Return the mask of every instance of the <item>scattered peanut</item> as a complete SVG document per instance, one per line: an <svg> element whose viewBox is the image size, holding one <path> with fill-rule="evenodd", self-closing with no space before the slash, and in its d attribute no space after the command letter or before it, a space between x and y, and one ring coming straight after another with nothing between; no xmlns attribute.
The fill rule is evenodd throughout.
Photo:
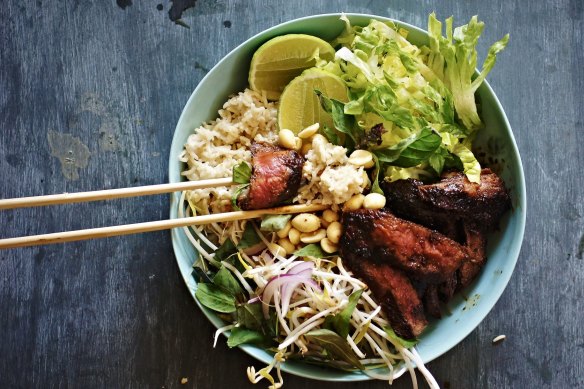
<svg viewBox="0 0 584 389"><path fill-rule="evenodd" d="M281 129L278 134L278 137L279 145L287 149L296 150L298 149L298 144L297 139L293 132L291 130L287 129Z"/></svg>
<svg viewBox="0 0 584 389"><path fill-rule="evenodd" d="M285 250L287 254L291 254L296 251L296 249L295 245L291 243L291 241L287 238L283 238L278 241L278 245L285 249Z"/></svg>
<svg viewBox="0 0 584 389"><path fill-rule="evenodd" d="M364 169L362 172L363 178L364 183L365 181L365 187L367 188L371 187L371 182L366 171Z"/></svg>
<svg viewBox="0 0 584 389"><path fill-rule="evenodd" d="M268 248L274 255L285 256L288 254L285 248L275 243L269 243L268 246Z"/></svg>
<svg viewBox="0 0 584 389"><path fill-rule="evenodd" d="M386 203L386 199L382 194L376 193L369 193L364 199L363 203L363 207L367 209L380 209L384 207Z"/></svg>
<svg viewBox="0 0 584 389"><path fill-rule="evenodd" d="M301 232L306 233L316 231L320 226L320 219L316 215L307 213L301 213L293 218L291 222L292 226Z"/></svg>
<svg viewBox="0 0 584 389"><path fill-rule="evenodd" d="M342 224L337 221L335 221L330 224L327 229L327 236L328 240L334 244L338 244L340 237L342 233Z"/></svg>
<svg viewBox="0 0 584 389"><path fill-rule="evenodd" d="M291 223L292 222L288 221L283 229L280 230L276 232L277 236L280 238L285 238L287 237L289 232L292 227Z"/></svg>
<svg viewBox="0 0 584 389"><path fill-rule="evenodd" d="M344 205L343 209L346 210L355 210L360 209L363 205L363 204L365 197L363 194L356 194L351 197Z"/></svg>
<svg viewBox="0 0 584 389"><path fill-rule="evenodd" d="M337 251L338 251L338 246L330 241L330 239L326 238L325 238L320 241L321 248L327 253L331 254Z"/></svg>
<svg viewBox="0 0 584 389"><path fill-rule="evenodd" d="M329 209L327 209L323 211L322 218L328 222L330 223L339 220L339 215L335 212Z"/></svg>
<svg viewBox="0 0 584 389"><path fill-rule="evenodd" d="M316 243L320 242L322 239L326 237L326 230L324 229L319 229L317 230L312 232L306 233L302 233L300 237L300 241L307 244Z"/></svg>
<svg viewBox="0 0 584 389"><path fill-rule="evenodd" d="M312 138L312 145L317 144L324 144L328 143L328 141L323 135L319 134L315 134Z"/></svg>
<svg viewBox="0 0 584 389"><path fill-rule="evenodd" d="M301 147L300 151L302 155L306 155L312 148L312 144L310 143L306 143Z"/></svg>
<svg viewBox="0 0 584 389"><path fill-rule="evenodd" d="M294 228L291 228L288 234L288 238L292 244L297 245L300 243L300 235L301 235L300 231Z"/></svg>
<svg viewBox="0 0 584 389"><path fill-rule="evenodd" d="M314 124L307 127L298 133L298 137L302 139L307 139L313 136L318 131L319 127L319 123L314 123Z"/></svg>
<svg viewBox="0 0 584 389"><path fill-rule="evenodd" d="M359 149L352 152L347 162L357 166L362 166L366 168L372 168L375 164L372 153L366 150Z"/></svg>

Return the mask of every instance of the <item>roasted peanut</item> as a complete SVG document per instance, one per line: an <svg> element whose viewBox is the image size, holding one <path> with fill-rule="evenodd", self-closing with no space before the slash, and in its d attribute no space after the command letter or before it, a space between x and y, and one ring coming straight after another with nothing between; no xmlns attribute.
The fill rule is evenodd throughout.
<svg viewBox="0 0 584 389"><path fill-rule="evenodd" d="M343 210L355 210L360 209L363 205L364 200L365 196L362 194L357 194L353 196L344 204Z"/></svg>
<svg viewBox="0 0 584 389"><path fill-rule="evenodd" d="M307 244L316 243L320 242L322 239L326 237L326 230L324 229L319 229L317 230L312 232L306 233L302 233L300 236L300 241Z"/></svg>
<svg viewBox="0 0 584 389"><path fill-rule="evenodd" d="M289 232L292 227L291 223L289 220L286 224L286 226L282 229L276 232L277 236L280 238L285 238L287 237Z"/></svg>
<svg viewBox="0 0 584 389"><path fill-rule="evenodd" d="M301 213L293 218L291 222L293 227L301 232L306 233L316 231L320 226L320 219L316 215L307 213Z"/></svg>
<svg viewBox="0 0 584 389"><path fill-rule="evenodd" d="M342 233L342 224L337 221L335 221L330 224L327 229L327 238L334 244L338 244L340 237Z"/></svg>
<svg viewBox="0 0 584 389"><path fill-rule="evenodd" d="M380 209L384 207L386 203L386 199L382 194L376 193L371 193L366 196L365 197L363 203L363 207L367 209Z"/></svg>
<svg viewBox="0 0 584 389"><path fill-rule="evenodd" d="M320 241L321 248L327 253L331 254L337 251L338 251L338 246L330 241L328 238L325 238Z"/></svg>
<svg viewBox="0 0 584 389"><path fill-rule="evenodd" d="M298 133L298 137L302 139L307 139L313 136L318 131L319 127L319 123L314 123L314 124L307 127Z"/></svg>

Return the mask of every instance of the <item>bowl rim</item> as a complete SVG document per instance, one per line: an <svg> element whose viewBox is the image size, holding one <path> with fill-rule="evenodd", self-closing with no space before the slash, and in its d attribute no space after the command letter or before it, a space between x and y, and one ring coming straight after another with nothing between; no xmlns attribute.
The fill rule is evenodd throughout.
<svg viewBox="0 0 584 389"><path fill-rule="evenodd" d="M497 303L507 286L517 264L524 237L527 208L527 201L525 179L522 161L512 129L506 114L497 96L488 82L484 80L481 86L492 96L495 110L499 113L508 133L512 154L516 156L517 180L515 187L520 210L514 208L513 212L520 212L514 240L520 242L513 245L509 254L512 263L507 264L505 273L500 275L501 281L496 289L490 291L491 305L472 316L472 324L464 331L460 332L458 336L447 339L441 351L430 353L423 358L424 364L428 363L446 353L466 338L484 319ZM239 44L219 60L197 84L183 108L174 131L169 158L169 182L177 182L174 178L173 164L177 164L177 156L171 152L178 146L174 143L179 142L176 135L182 122L187 114L188 107L192 105L199 91L216 68L234 56L240 50L262 36L266 36L266 41L271 38L274 32L299 23L316 19L346 16L350 18L365 18L391 22L410 31L415 31L427 36L428 32L421 28L393 18L363 13L340 12L310 15L286 21L270 27L255 34ZM353 382L371 380L369 376L362 372L355 373L340 371L338 376L317 377L305 370L314 371L315 366L295 361L282 363L282 371L306 378L325 381L338 382ZM194 295L196 285L190 273L182 270L178 257L181 249L177 231L181 229L172 229L171 234L173 251L182 277L195 302L213 326L218 327L216 314L201 305ZM240 345L239 348L254 358L264 363L270 363L271 359L267 359L257 355L258 351L266 351L254 345ZM170 205L170 218L177 218L176 212L179 202L179 194L175 193L171 196ZM181 142L180 149L185 145ZM179 182L181 177L179 171Z"/></svg>

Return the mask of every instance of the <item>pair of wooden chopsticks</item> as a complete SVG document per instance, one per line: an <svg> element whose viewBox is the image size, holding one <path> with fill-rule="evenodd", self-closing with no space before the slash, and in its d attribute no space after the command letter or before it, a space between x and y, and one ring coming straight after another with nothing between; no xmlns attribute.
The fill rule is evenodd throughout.
<svg viewBox="0 0 584 389"><path fill-rule="evenodd" d="M302 204L267 209L246 211L237 211L224 213L148 222L54 233L4 239L0 239L0 249L4 249L66 242L132 234L219 222L223 222L256 218L271 214L289 214L320 211L328 207L323 205L306 205ZM204 180L116 189L42 196L8 199L0 200L0 210L94 201L167 193L179 191L234 185L231 178Z"/></svg>

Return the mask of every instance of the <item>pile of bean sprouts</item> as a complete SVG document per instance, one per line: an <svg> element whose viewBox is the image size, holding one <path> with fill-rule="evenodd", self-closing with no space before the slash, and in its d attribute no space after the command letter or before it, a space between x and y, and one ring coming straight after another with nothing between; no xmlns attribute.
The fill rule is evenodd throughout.
<svg viewBox="0 0 584 389"><path fill-rule="evenodd" d="M278 345L273 361L266 367L258 371L250 366L247 371L248 377L253 384L265 378L271 383L270 388L282 387L281 363L289 359L299 360L320 354L322 347L303 336L310 331L321 327L327 316L339 313L347 304L352 293L360 290L364 290L350 319L350 330L346 341L365 368L362 372L372 378L391 382L409 371L414 389L418 386L414 368L418 369L432 389L440 387L427 369L415 348L406 348L389 336L383 328L390 325L384 313L365 283L356 278L344 267L342 258L338 256L323 258L282 255L269 249L277 238L275 233L260 231L254 221L237 221L226 223L214 223L204 226L184 227L184 233L199 253L202 262L213 261L214 251L229 237L236 245L240 240L246 223L252 223L265 248L254 255L249 255L240 250L237 256L246 271L241 272L234 266L226 261L221 262L238 280L249 295L250 301L261 300L263 304L274 308L277 314L279 334L276 340ZM197 209L193 212L194 204L189 204L183 191L179 207L179 217L208 213L208 210ZM236 327L239 323L229 323L215 332L214 345L220 335ZM287 285L282 281L285 276L295 279ZM293 290L285 290L285 285L293 286ZM275 368L277 380L270 374ZM339 368L343 367L339 360Z"/></svg>

